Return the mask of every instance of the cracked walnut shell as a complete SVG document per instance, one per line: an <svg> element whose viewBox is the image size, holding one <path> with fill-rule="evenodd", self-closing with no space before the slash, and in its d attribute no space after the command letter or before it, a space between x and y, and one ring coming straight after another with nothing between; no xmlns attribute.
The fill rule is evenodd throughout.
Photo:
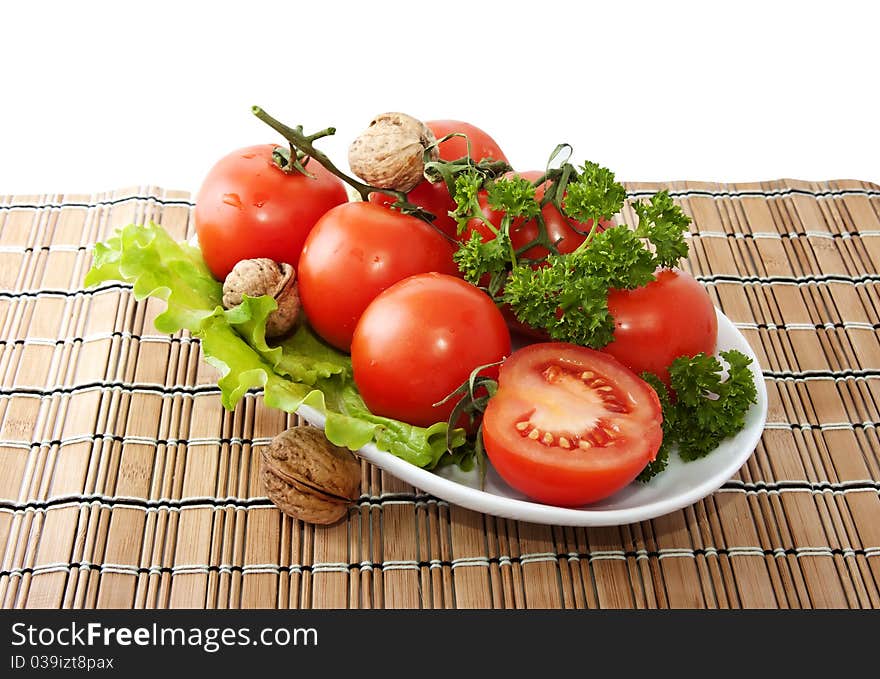
<svg viewBox="0 0 880 679"><path fill-rule="evenodd" d="M332 524L343 518L347 513L349 505L357 499L360 493L361 475L361 466L358 460L349 450L331 444L320 429L308 426L295 426L277 435L261 455L261 477L269 499L285 514L308 523L323 524Z"/></svg>
<svg viewBox="0 0 880 679"><path fill-rule="evenodd" d="M266 337L270 338L283 336L293 329L299 317L301 306L294 268L290 264L276 262L267 258L257 258L239 261L226 278L223 285L223 306L229 309L241 304L244 295L251 297L272 296L277 304L277 309L267 316L266 329Z"/></svg>
<svg viewBox="0 0 880 679"><path fill-rule="evenodd" d="M423 179L425 150L437 143L434 134L423 122L406 114L394 112L377 115L365 131L349 147L349 164L352 171L364 181L376 187L408 192ZM440 155L435 145L430 152L430 158L435 161Z"/></svg>

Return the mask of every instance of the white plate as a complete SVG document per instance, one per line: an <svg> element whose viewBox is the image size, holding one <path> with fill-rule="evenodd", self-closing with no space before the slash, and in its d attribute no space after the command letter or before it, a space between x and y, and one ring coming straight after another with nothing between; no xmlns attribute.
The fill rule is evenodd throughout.
<svg viewBox="0 0 880 679"><path fill-rule="evenodd" d="M714 451L702 459L684 464L673 452L667 469L646 484L635 482L607 499L581 508L564 508L533 502L507 485L489 465L485 488L479 489L479 477L476 471L465 473L455 468L446 468L436 473L419 468L370 444L358 451L362 457L400 479L434 496L470 509L502 517L546 524L582 526L599 526L618 525L650 519L688 506L712 493L733 475L752 454L762 434L767 412L767 393L760 366L754 353L746 340L729 319L716 309L718 320L718 350L738 349L753 359L752 368L757 388L757 402L748 412L745 428L735 436L725 441ZM297 412L313 425L323 427L325 417L314 409L304 406Z"/></svg>

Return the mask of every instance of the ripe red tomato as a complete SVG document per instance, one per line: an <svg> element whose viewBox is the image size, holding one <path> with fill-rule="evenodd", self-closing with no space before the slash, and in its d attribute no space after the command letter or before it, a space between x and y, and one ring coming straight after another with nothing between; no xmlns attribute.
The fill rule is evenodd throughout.
<svg viewBox="0 0 880 679"><path fill-rule="evenodd" d="M215 277L222 281L237 262L243 259L264 257L296 266L306 237L317 220L329 209L348 200L343 183L316 162L309 162L307 168L314 177L282 171L272 160L272 154L277 145L266 144L243 148L228 154L211 168L197 195L194 213L195 227L205 262Z"/></svg>
<svg viewBox="0 0 880 679"><path fill-rule="evenodd" d="M606 498L632 482L647 463L655 458L662 440L662 411L656 392L646 383L607 354L565 343L539 343L517 350L500 369L498 392L490 399L483 420L483 435L486 452L497 472L508 484L536 501L563 506L578 506Z"/></svg>
<svg viewBox="0 0 880 679"><path fill-rule="evenodd" d="M612 290L608 298L608 308L615 321L614 340L602 349L638 374L644 371L652 372L668 384L669 378L668 369L675 358L685 355L692 356L701 352L714 354L717 338L717 318L714 306L705 288L689 274L677 269L668 269L657 272L655 281L634 290Z"/></svg>
<svg viewBox="0 0 880 679"><path fill-rule="evenodd" d="M408 201L421 207L435 215L434 225L452 238L456 237L457 223L447 214L455 209L456 205L444 182L432 183L424 179L408 193ZM463 121L444 120L426 122L438 140L449 133L458 132L467 134L471 144L471 154L477 161L489 158L506 161L506 157L495 141L487 134L478 128ZM449 161L456 160L467 155L467 143L463 137L454 137L439 145L440 158ZM388 206L394 202L393 197L377 192L370 195L370 201Z"/></svg>
<svg viewBox="0 0 880 679"><path fill-rule="evenodd" d="M499 160L507 162L507 158L494 139L481 129L464 121L452 120L433 120L425 122L438 140L449 134L458 133L464 134L467 138L459 136L453 137L439 144L440 159L448 161L453 161L468 155L468 141L470 145L470 156L477 161L486 159Z"/></svg>
<svg viewBox="0 0 880 679"><path fill-rule="evenodd" d="M451 238L456 238L457 226L456 221L450 217L448 213L456 209L456 204L450 195L445 183L441 181L432 183L427 180L423 180L406 195L409 202L422 208L436 216L432 224ZM374 192L369 195L369 201L389 208L395 201L394 197L378 192Z"/></svg>
<svg viewBox="0 0 880 679"><path fill-rule="evenodd" d="M307 238L298 267L299 292L303 308L310 324L324 340L344 351L349 350L356 325L362 313L380 292L411 275L435 271L452 275L458 271L452 259L453 247L445 238L422 220L366 202L352 202L333 208L318 221Z"/></svg>
<svg viewBox="0 0 880 679"><path fill-rule="evenodd" d="M510 336L501 313L489 297L477 288L456 277L439 274L422 274L405 279L380 294L364 312L356 328L351 349L354 380L367 406L373 413L425 427L449 419L455 403L451 401L439 406L433 406L464 383L475 368L502 360L512 352ZM498 370L494 368L481 373L494 378Z"/></svg>
<svg viewBox="0 0 880 679"><path fill-rule="evenodd" d="M557 247L561 253L566 254L575 250L587 237L577 231L587 233L592 226L592 219L583 224L570 219L559 211L554 205L548 204L542 208L542 214L551 243L558 241ZM524 223L523 218L515 219L510 230L512 243L515 248L519 248L535 240L539 234L537 222L533 220ZM458 239L464 241L468 240L473 232L479 233L484 243L496 237L490 228L481 219L471 219ZM498 229L503 217L503 213L489 209L486 191L481 191L479 195L480 206L491 224ZM523 257L530 259L542 259L550 253L545 247L535 246L524 252ZM539 171L528 171L517 174L533 182L544 174ZM543 184L536 189L536 198L540 201L543 197L546 185ZM613 222L601 222L599 228L604 229Z"/></svg>

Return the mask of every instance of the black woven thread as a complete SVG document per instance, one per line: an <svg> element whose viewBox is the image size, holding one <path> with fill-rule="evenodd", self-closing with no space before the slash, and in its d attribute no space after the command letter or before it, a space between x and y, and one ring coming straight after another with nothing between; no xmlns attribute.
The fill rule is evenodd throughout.
<svg viewBox="0 0 880 679"><path fill-rule="evenodd" d="M731 283L749 285L793 284L797 285L835 283L858 285L870 283L880 283L880 274L866 274L858 276L847 276L840 274L827 274L792 276L760 276L752 275L742 276L731 274L710 274L708 275L695 275L696 279L704 283L712 284L719 283ZM131 291L132 285L114 282L100 285L91 288L63 289L41 289L21 291L0 290L0 298L13 299L44 296L49 297L67 297L88 296L110 291Z"/></svg>
<svg viewBox="0 0 880 679"><path fill-rule="evenodd" d="M756 189L730 190L686 189L679 190L668 189L670 196L678 198L697 197L727 198L758 197L776 198L797 195L816 197L833 197L856 196L880 197L880 191L871 189L833 189L814 191L796 188L787 188L770 190ZM179 206L194 207L194 201L179 199L166 199L155 196L143 195L134 195L125 197L89 202L60 202L39 204L31 203L21 203L6 205L0 205L0 209L10 210L19 209L41 209L92 208L118 205L130 201L145 201L165 206ZM628 196L632 198L648 197L654 194L655 190L628 191Z"/></svg>
<svg viewBox="0 0 880 679"><path fill-rule="evenodd" d="M265 437L192 437L152 438L140 436L129 436L106 433L92 433L60 438L28 441L0 440L0 444L13 444L22 448L46 448L55 446L60 447L83 443L94 443L100 441L127 443L157 447L161 446L217 445L253 445L264 442ZM880 421L864 421L860 422L834 423L773 423L772 429L777 430L786 427L792 431L809 431L840 430L839 424L844 424L846 429L852 428L862 430L880 428Z"/></svg>
<svg viewBox="0 0 880 679"><path fill-rule="evenodd" d="M771 549L747 547L748 553L744 554L741 548L712 548L675 549L662 551L652 550L614 550L615 556L625 559L649 558L653 559L668 558L672 556L689 556L709 558L723 556L727 557L756 556L777 558L781 556L869 556L869 551L863 548L823 548L819 551L801 548L785 548ZM71 562L56 565L71 570L88 570L96 572L126 570L133 576L157 574L175 575L175 571L224 572L247 574L248 568L237 565L201 565L193 564L180 567L157 566L149 567L120 564L103 564ZM413 569L454 568L460 563L482 566L526 566L533 560L526 556L487 556L478 558L478 563L468 560L450 560L446 559L407 561ZM260 572L269 569L274 570L279 574L286 572L320 574L326 565L297 564L288 566L263 565L258 568ZM340 569L352 571L371 570L381 570L385 568L385 562L351 562L339 565ZM594 560L590 552L548 554L546 561ZM20 576L38 571L45 567L36 566L17 569L0 570L0 577ZM597 550L600 559L604 558L605 550Z"/></svg>
<svg viewBox="0 0 880 679"><path fill-rule="evenodd" d="M0 339L0 346L47 346L51 344L58 346L80 343L101 341L114 338L124 338L146 342L158 340L170 344L199 344L200 340L196 337L179 337L171 335L143 334L126 331L111 331L104 333L98 333L90 337L80 337L76 336L59 339L47 338L20 338L8 340ZM843 321L820 323L798 323L797 326L802 327L808 326L818 331L827 330L880 330L880 323L867 323ZM747 327L742 329L757 330L775 330L786 331L790 326L784 323L747 323Z"/></svg>
<svg viewBox="0 0 880 679"><path fill-rule="evenodd" d="M33 500L21 503L8 500L0 500L0 508L14 512L45 511L54 507L78 504L84 507L97 503L103 506L176 511L190 507L201 507L217 509L233 508L237 509L270 508L275 506L266 498L220 498L204 497L152 500L137 498L115 498L96 494L63 496L46 500ZM827 492L852 492L871 491L880 493L880 481L865 480L837 482L821 481L817 482L786 480L771 482L749 482L731 480L720 486L721 490L736 490L751 494L770 492L801 491L821 494ZM441 502L437 497L424 493L401 493L386 494L379 496L362 496L351 504L355 506L381 507L388 503L413 502Z"/></svg>
<svg viewBox="0 0 880 679"><path fill-rule="evenodd" d="M222 393L217 385L178 385L168 386L146 383L131 383L120 381L92 381L71 386L61 386L49 388L28 387L0 388L0 397L9 397L20 396L45 398L60 395L70 395L80 392L95 390L115 390L127 393L146 392L166 396L184 395L191 396ZM843 380L880 378L880 369L838 370L772 371L766 370L762 373L765 378L776 381L804 381L824 379ZM245 393L253 395L263 394L261 389L254 388Z"/></svg>

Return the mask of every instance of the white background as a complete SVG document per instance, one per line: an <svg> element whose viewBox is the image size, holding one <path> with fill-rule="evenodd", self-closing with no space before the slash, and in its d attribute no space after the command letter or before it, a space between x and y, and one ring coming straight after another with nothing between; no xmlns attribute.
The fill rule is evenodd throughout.
<svg viewBox="0 0 880 679"><path fill-rule="evenodd" d="M323 146L344 168L347 145L378 111L401 110L425 119L458 117L489 130L518 169L539 168L558 141L573 143L577 159L591 159L613 168L620 179L746 181L786 177L813 180L849 178L880 182L880 46L880 2L604 2L600 4L546 0L527 3L438 0L431 2L239 2L191 3L153 0L147 3L15 2L4 6L0 59L3 79L0 112L0 194L96 191L145 184L195 191L212 162L236 147L278 139L248 112L255 103L289 123L303 123L309 131L334 124L340 132Z"/></svg>

